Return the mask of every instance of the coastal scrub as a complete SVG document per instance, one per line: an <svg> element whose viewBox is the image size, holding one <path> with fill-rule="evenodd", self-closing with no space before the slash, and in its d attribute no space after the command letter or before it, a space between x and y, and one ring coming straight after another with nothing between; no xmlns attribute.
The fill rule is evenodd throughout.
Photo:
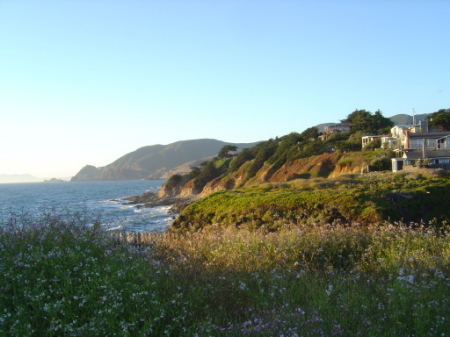
<svg viewBox="0 0 450 337"><path fill-rule="evenodd" d="M450 249L449 224L445 222L424 224L384 223L368 226L290 224L277 232L222 227L217 224L196 232L155 234L140 246L126 244L100 228L101 219L78 213L60 215L49 212L37 217L13 215L2 222L0 232L0 335L7 336L391 336L446 336L450 330Z"/></svg>

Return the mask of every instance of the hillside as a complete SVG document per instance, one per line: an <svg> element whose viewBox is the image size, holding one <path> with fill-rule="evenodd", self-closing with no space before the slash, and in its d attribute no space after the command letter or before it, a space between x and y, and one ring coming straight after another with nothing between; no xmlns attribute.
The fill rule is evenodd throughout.
<svg viewBox="0 0 450 337"><path fill-rule="evenodd" d="M167 145L157 145L145 146L123 156L107 166L98 168L91 165L87 165L80 170L70 181L118 180L153 179L166 179L175 174L181 174L189 172L191 168L197 166L202 162L210 159L217 154L224 145L235 145L240 149L252 147L260 142L245 144L223 142L218 140L210 139L199 139L195 140L180 141ZM410 124L413 122L413 116L403 114L399 114L389 118L395 125ZM323 123L315 127L320 132L324 132L324 127L336 123ZM415 115L415 121L424 120L428 114ZM312 154L317 153L313 151Z"/></svg>
<svg viewBox="0 0 450 337"><path fill-rule="evenodd" d="M352 131L347 133L333 133L324 138L319 137L320 133L328 123L306 129L301 133L293 132L285 136L259 143L254 147L245 150L233 157L211 160L209 164L181 179L175 177L177 181L169 179L169 183L163 186L160 192L160 197L180 195L185 197L190 195L204 197L216 191L233 189L241 187L248 187L270 182L284 183L299 178L305 179L314 178L333 178L346 173L357 173L387 169L391 168L390 158L394 155L391 150L382 150L374 151L375 145L369 147L362 152L361 139L364 134L386 134L394 124L410 124L414 121L424 120L430 114L413 115L399 114L389 118L383 117L380 111L373 113L363 110L357 110L347 116L347 120L341 120L352 126Z"/></svg>
<svg viewBox="0 0 450 337"><path fill-rule="evenodd" d="M365 149L360 148L362 135L369 133L383 134L393 122L385 123L379 130L373 128L373 117L382 118L381 114L372 115L364 111L356 111L348 117L368 117L364 123L372 128L368 132L359 121L356 130L346 133L334 133L320 138L318 128L312 127L300 133L292 133L282 137L262 142L235 155L217 157L185 175L175 175L169 178L159 192L159 198L190 197L197 201L183 209L172 227L173 230L197 229L209 224L214 224L257 227L268 225L279 227L277 216L287 223L298 222L299 217L309 221L353 223L357 222L372 223L390 219L396 221L405 220L414 222L431 221L434 217L440 220L450 217L450 212L435 197L447 194L450 182L446 175L438 172L408 173L380 175L377 171L391 171L392 149L381 149L378 141L368 144ZM396 115L395 122L408 122L407 117Z"/></svg>
<svg viewBox="0 0 450 337"><path fill-rule="evenodd" d="M252 148L247 148L235 156L228 158L218 158L209 162L200 169L191 172L181 178L177 175L170 178L159 192L160 197L172 197L176 195L204 197L216 191L233 189L243 187L248 187L270 182L276 182L281 183L300 178L306 179L311 178L326 178L345 173L359 173L363 170L367 170L368 165L384 158L388 154L383 151L379 152L369 151L361 151L361 140L348 134L337 134L325 141L308 138L308 130L302 134L294 133L275 139L260 143Z"/></svg>
<svg viewBox="0 0 450 337"><path fill-rule="evenodd" d="M88 165L81 169L70 181L116 180L160 179L166 178L169 172L175 173L187 172L191 169L185 163L203 161L217 154L222 147L226 145L232 145L236 146L240 149L256 145L258 143L230 143L212 139L198 139L194 140L179 141L168 145L158 145L146 146L138 149L121 157L112 163L104 167L98 168L92 165Z"/></svg>

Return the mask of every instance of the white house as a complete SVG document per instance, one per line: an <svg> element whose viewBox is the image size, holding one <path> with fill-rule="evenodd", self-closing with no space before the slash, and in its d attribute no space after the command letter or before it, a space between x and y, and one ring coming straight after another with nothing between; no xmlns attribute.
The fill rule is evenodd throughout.
<svg viewBox="0 0 450 337"><path fill-rule="evenodd" d="M362 139L362 148L363 148L368 145L368 144L374 140L379 139L381 140L383 136L381 135L371 135L367 136L363 136Z"/></svg>

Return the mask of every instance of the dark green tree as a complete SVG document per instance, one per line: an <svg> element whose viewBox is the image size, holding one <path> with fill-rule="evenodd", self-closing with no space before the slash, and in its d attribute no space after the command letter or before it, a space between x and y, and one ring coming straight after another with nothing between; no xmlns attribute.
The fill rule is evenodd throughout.
<svg viewBox="0 0 450 337"><path fill-rule="evenodd" d="M317 127L311 127L309 128L308 128L301 133L300 136L306 140L311 139L312 139L316 140L319 136L319 132Z"/></svg>
<svg viewBox="0 0 450 337"><path fill-rule="evenodd" d="M245 148L233 159L232 160L229 166L229 172L233 172L237 170L242 164L255 158L255 154L254 154L252 149L246 148Z"/></svg>
<svg viewBox="0 0 450 337"><path fill-rule="evenodd" d="M348 115L346 119L340 121L343 123L350 124L352 127L351 132L361 131L366 134L372 134L385 133L386 129L393 126L393 122L389 118L385 118L379 109L373 115L370 111L362 110L356 110Z"/></svg>
<svg viewBox="0 0 450 337"><path fill-rule="evenodd" d="M192 168L188 175L189 179L193 179L198 176L201 172L201 169L198 167L192 167Z"/></svg>
<svg viewBox="0 0 450 337"><path fill-rule="evenodd" d="M375 131L379 134L386 134L390 132L390 127L391 129L394 125L394 124L390 119L383 116L381 111L377 110L374 114L372 118L373 118L373 124Z"/></svg>
<svg viewBox="0 0 450 337"><path fill-rule="evenodd" d="M275 153L277 146L277 142L272 139L268 140L268 141L261 143L256 146L256 150L257 152L254 160L248 172L248 177L252 177L256 175L257 172L271 156Z"/></svg>
<svg viewBox="0 0 450 337"><path fill-rule="evenodd" d="M226 145L222 147L222 148L219 152L217 156L217 157L222 159L225 158L231 158L232 156L232 152L238 151L237 150L237 146L231 145Z"/></svg>
<svg viewBox="0 0 450 337"><path fill-rule="evenodd" d="M428 121L429 125L433 127L437 127L440 131L450 131L450 109L441 109L438 111L433 113L428 117Z"/></svg>
<svg viewBox="0 0 450 337"><path fill-rule="evenodd" d="M174 174L167 180L165 184L166 188L171 189L175 187L179 184L180 184L182 180L182 176L179 174Z"/></svg>
<svg viewBox="0 0 450 337"><path fill-rule="evenodd" d="M370 169L373 171L388 171L392 169L392 163L390 158L375 158L370 164Z"/></svg>
<svg viewBox="0 0 450 337"><path fill-rule="evenodd" d="M374 140L373 140L369 143L362 149L366 150L373 150L377 149L381 147L381 139L376 139Z"/></svg>
<svg viewBox="0 0 450 337"><path fill-rule="evenodd" d="M200 174L194 179L194 187L197 193L200 193L205 185L210 181L214 179L220 175L221 173L216 167L214 162L212 161L201 163L202 167Z"/></svg>
<svg viewBox="0 0 450 337"><path fill-rule="evenodd" d="M371 118L372 116L370 112L365 110L355 110L355 111L349 114L346 119L341 120L342 123L350 124L352 127L352 132L357 131L365 131L369 129L371 129Z"/></svg>

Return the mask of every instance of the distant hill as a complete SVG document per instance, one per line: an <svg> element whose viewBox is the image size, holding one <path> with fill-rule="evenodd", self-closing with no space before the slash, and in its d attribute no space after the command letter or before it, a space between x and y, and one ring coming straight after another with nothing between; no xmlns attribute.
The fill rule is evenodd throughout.
<svg viewBox="0 0 450 337"><path fill-rule="evenodd" d="M28 174L0 174L0 183L15 183L34 182L42 182L43 180Z"/></svg>
<svg viewBox="0 0 450 337"><path fill-rule="evenodd" d="M431 114L419 114L412 116L413 115L402 114L398 114L396 115L388 118L395 123L394 124L396 125L409 125L416 124L420 121L423 121L427 119L427 117Z"/></svg>
<svg viewBox="0 0 450 337"><path fill-rule="evenodd" d="M213 139L198 139L194 140L179 141L168 145L155 145L142 147L121 157L107 166L98 168L91 165L87 165L80 170L70 181L118 180L159 179L165 179L171 173L184 171L185 172L189 171L189 167L185 164L193 161L192 166L218 154L221 148L226 145L233 145L241 149L255 146L259 142L251 143L233 143L225 142Z"/></svg>
<svg viewBox="0 0 450 337"><path fill-rule="evenodd" d="M391 117L387 117L395 124L393 125L409 125L416 124L427 119L427 117L431 114L417 114L413 116L414 115L402 114L398 114ZM330 125L334 125L340 122L335 122L337 123L323 123L315 126L318 128L319 132L323 132L325 127Z"/></svg>

